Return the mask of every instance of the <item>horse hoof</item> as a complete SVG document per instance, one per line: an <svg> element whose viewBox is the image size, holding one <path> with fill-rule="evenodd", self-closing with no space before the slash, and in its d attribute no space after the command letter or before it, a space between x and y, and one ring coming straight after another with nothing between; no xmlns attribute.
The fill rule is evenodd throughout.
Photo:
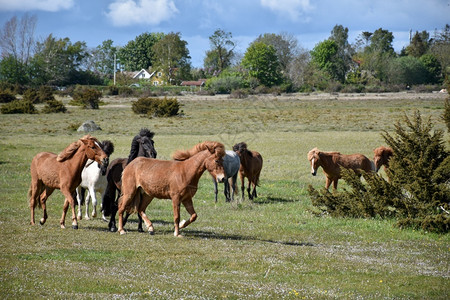
<svg viewBox="0 0 450 300"><path fill-rule="evenodd" d="M143 232L145 231L141 228L138 228L138 232Z"/></svg>
<svg viewBox="0 0 450 300"><path fill-rule="evenodd" d="M111 227L110 230L112 232L116 232L117 230L117 228L115 227Z"/></svg>
<svg viewBox="0 0 450 300"><path fill-rule="evenodd" d="M39 221L40 225L44 225L45 221L45 220L42 219ZM33 224L34 226L34 223Z"/></svg>
<svg viewBox="0 0 450 300"><path fill-rule="evenodd" d="M72 225L73 230L74 229L78 229L78 225Z"/></svg>
<svg viewBox="0 0 450 300"><path fill-rule="evenodd" d="M121 234L119 235L123 235L127 233L123 230L122 229L119 233Z"/></svg>
<svg viewBox="0 0 450 300"><path fill-rule="evenodd" d="M149 231L150 236L151 235L154 235L154 231Z"/></svg>
<svg viewBox="0 0 450 300"><path fill-rule="evenodd" d="M61 229L65 229L66 228L65 225L60 225Z"/></svg>
<svg viewBox="0 0 450 300"><path fill-rule="evenodd" d="M77 219L78 221L82 220L82 216L78 216Z"/></svg>

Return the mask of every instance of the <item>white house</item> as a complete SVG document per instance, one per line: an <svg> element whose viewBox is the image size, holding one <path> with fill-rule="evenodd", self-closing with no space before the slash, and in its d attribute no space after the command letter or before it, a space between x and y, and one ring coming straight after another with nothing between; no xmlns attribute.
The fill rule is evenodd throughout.
<svg viewBox="0 0 450 300"><path fill-rule="evenodd" d="M143 69L137 72L133 75L133 79L149 79L153 76L155 72L149 73L147 70Z"/></svg>

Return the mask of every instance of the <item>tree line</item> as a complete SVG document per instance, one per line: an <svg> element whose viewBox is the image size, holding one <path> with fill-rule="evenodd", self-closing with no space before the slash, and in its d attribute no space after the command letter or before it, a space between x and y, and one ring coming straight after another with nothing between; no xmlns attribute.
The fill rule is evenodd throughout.
<svg viewBox="0 0 450 300"><path fill-rule="evenodd" d="M431 35L428 31L416 32L411 36L409 45L396 54L392 45L394 37L392 32L381 28L371 32L362 32L352 44L348 40L348 28L338 24L331 30L329 38L320 42L310 51L301 47L299 42L293 35L286 33L277 34L267 33L259 35L242 54L235 50L236 44L231 33L218 28L209 38L210 48L206 50L202 68L192 68L190 60L188 43L182 39L181 33L144 32L120 48L111 40L106 40L94 48L88 48L84 41L73 42L68 38L59 38L50 34L42 40L36 40L34 33L37 20L35 16L24 15L21 19L14 17L7 21L0 30L0 82L34 87L44 85L54 86L85 85L112 85L114 71L118 71L117 81L119 85L129 85L130 79L125 73L149 68L162 72L168 85L177 85L183 80L207 79L207 88L216 93L227 93L237 90L262 90L275 87L284 92L321 90L358 92L421 85L442 85L450 73L450 28L448 24L441 30L437 30Z"/></svg>

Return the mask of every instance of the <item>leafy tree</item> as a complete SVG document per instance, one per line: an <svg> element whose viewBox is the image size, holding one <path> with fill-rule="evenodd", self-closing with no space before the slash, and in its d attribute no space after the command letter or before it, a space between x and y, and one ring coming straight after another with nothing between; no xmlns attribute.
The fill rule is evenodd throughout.
<svg viewBox="0 0 450 300"><path fill-rule="evenodd" d="M247 49L241 64L247 70L250 77L253 77L259 80L261 84L270 87L277 84L281 83L282 77L280 71L280 67L278 59L275 48L271 45L267 45L261 42L253 42Z"/></svg>
<svg viewBox="0 0 450 300"><path fill-rule="evenodd" d="M339 68L340 62L337 56L338 54L338 46L336 41L330 39L321 42L316 45L310 53L312 58L311 62L317 66L320 69L328 73L331 78L338 80L342 79L339 73Z"/></svg>
<svg viewBox="0 0 450 300"><path fill-rule="evenodd" d="M24 84L28 83L29 79L28 74L28 67L21 62L12 55L9 55L0 60L0 81L4 81L13 84L17 83L20 84Z"/></svg>
<svg viewBox="0 0 450 300"><path fill-rule="evenodd" d="M428 51L428 44L429 34L425 31L424 31L420 33L416 32L412 38L410 45L406 48L406 53L411 56L418 58L419 58Z"/></svg>
<svg viewBox="0 0 450 300"><path fill-rule="evenodd" d="M332 29L331 35L329 39L335 41L337 46L337 52L334 61L336 72L336 77L340 82L344 82L346 74L349 70L352 63L352 58L354 51L348 41L348 28L345 28L341 25L337 25Z"/></svg>
<svg viewBox="0 0 450 300"><path fill-rule="evenodd" d="M290 63L299 51L297 39L291 35L285 33L281 34L266 33L259 36L254 42L262 42L268 45L273 46L276 52L281 69L286 74Z"/></svg>
<svg viewBox="0 0 450 300"><path fill-rule="evenodd" d="M158 41L164 37L164 33L148 33L148 32L140 35L135 38L135 40L130 41L123 47L119 49L118 53L118 57L121 65L125 71L135 71L143 69L147 69L153 65L153 61L154 57L153 47Z"/></svg>
<svg viewBox="0 0 450 300"><path fill-rule="evenodd" d="M411 56L406 56L393 59L390 64L390 68L388 77L390 82L396 84L404 84L408 85L421 84L426 82L428 77L427 71L424 66L419 59Z"/></svg>
<svg viewBox="0 0 450 300"><path fill-rule="evenodd" d="M50 34L43 42L38 42L36 53L31 62L31 75L34 79L36 84L61 85L66 85L72 83L70 79L74 72L79 72L84 61L87 55L87 50L85 42L79 42L72 43L69 38L57 39Z"/></svg>
<svg viewBox="0 0 450 300"><path fill-rule="evenodd" d="M206 56L204 60L204 65L205 69L210 69L216 71L221 72L225 69L231 65L231 61L234 55L235 42L232 39L232 32L226 32L221 29L217 29L214 34L209 37L211 49L206 52Z"/></svg>
<svg viewBox="0 0 450 300"><path fill-rule="evenodd" d="M88 56L89 60L87 69L88 69L101 74L104 76L107 75L112 76L114 72L114 56L117 52L117 47L113 47L113 41L109 39L102 42L103 43L91 51L91 55Z"/></svg>
<svg viewBox="0 0 450 300"><path fill-rule="evenodd" d="M450 75L450 25L446 24L442 31L435 32L430 48L430 53L434 55L439 62L441 66L442 70L442 79Z"/></svg>
<svg viewBox="0 0 450 300"><path fill-rule="evenodd" d="M184 79L190 76L190 61L189 51L187 47L187 42L181 39L180 33L173 33L173 32L166 35L153 46L154 58L154 64L153 66L154 70L163 70L163 74L167 77L167 81L171 84L175 84L177 80Z"/></svg>
<svg viewBox="0 0 450 300"><path fill-rule="evenodd" d="M419 59L419 60L423 65L426 70L427 73L425 82L427 83L434 84L439 83L440 78L442 70L441 66L439 62L436 57L432 54L423 54Z"/></svg>

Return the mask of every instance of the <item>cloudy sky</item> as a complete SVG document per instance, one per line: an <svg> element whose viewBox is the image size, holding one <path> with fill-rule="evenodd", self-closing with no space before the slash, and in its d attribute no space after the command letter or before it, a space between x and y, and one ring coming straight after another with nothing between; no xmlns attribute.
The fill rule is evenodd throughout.
<svg viewBox="0 0 450 300"><path fill-rule="evenodd" d="M180 32L183 39L187 41L193 67L202 67L205 51L210 48L208 38L218 28L231 33L238 45L237 50L244 53L249 43L261 34L268 33L288 33L295 36L303 48L310 50L319 42L328 38L333 27L337 24L349 28L349 42L353 43L358 35L363 31L374 31L380 27L394 33L394 47L398 52L409 43L409 30L416 31L428 30L431 34L436 30L442 30L450 20L450 0L0 0L0 27L13 16L21 17L26 13L37 16L36 36L42 39L51 33L58 38L69 37L72 42L85 41L89 47L95 47L110 38L116 46L122 46L143 32Z"/></svg>

